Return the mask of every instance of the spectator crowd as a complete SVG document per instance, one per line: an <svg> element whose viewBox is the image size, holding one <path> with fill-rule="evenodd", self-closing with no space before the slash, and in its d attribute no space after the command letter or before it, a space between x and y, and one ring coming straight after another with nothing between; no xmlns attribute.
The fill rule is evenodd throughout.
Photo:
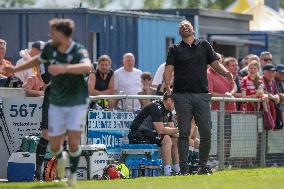
<svg viewBox="0 0 284 189"><path fill-rule="evenodd" d="M284 64L272 64L273 57L270 52L265 51L258 56L253 54L249 54L238 62L238 59L234 57L225 57L218 53L220 63L232 74L234 81L229 80L225 77L220 75L209 66L207 70L208 88L209 93L214 97L245 98L261 98L268 103L274 118L276 119L276 111L284 109ZM135 56L131 53L125 53L122 58L122 67L114 71L111 68L112 62L111 58L107 55L100 56L96 65L87 77L89 96L106 95L162 95L165 91L165 83L163 79L163 75L165 67L165 63L161 64L158 68L154 76L148 71L143 72L135 67ZM27 96L43 96L43 91L46 85L43 80L42 76L45 72L44 68L40 67L35 67L14 74L6 73L0 70L0 86L5 87L14 85L10 83L16 81L21 84ZM20 58L16 64L20 64L34 56L39 54L44 45L43 41L37 41L32 44L30 49L25 49L20 51L21 60ZM225 111L254 111L259 110L255 103L245 103L225 102ZM151 102L151 99L142 99L140 100L127 100L125 109L134 111L139 110ZM100 107L104 109L123 106L119 100L100 100L94 104L90 106L94 108ZM0 38L0 68L8 64L12 64L10 61L5 59L7 42ZM219 110L220 107L219 102L211 102L211 110Z"/></svg>
<svg viewBox="0 0 284 189"><path fill-rule="evenodd" d="M112 59L107 55L101 55L98 59L97 63L86 77L88 88L89 96L106 95L163 95L163 101L152 105L152 99L127 100L103 99L91 103L90 108L112 109L117 108L125 109L131 111L137 111L142 109L142 113L137 121L142 123L146 114L153 114L153 106L156 112L162 110L161 115L156 115L157 120L154 125L158 134L170 134L176 137L166 139L161 143L164 155L167 157L172 153L174 164L174 172L180 172L177 154L177 145L178 131L172 125L170 130L164 130L163 123L161 117L170 115L170 123L174 122L172 113L174 108L171 96L165 96L166 86L163 76L166 64L164 63L159 66L154 76L148 71L143 72L135 67L135 56L131 53L125 53L122 58L122 66L116 70L112 70ZM274 121L279 121L282 129L283 124L282 113L284 109L284 65L274 63L272 53L265 51L258 56L253 54L249 54L240 61L235 57L226 57L217 53L220 63L231 73L233 80L218 74L209 64L207 70L208 92L214 97L241 98L259 98L263 100L263 104L248 102L237 103L233 101L225 103L225 111L243 111L250 112L262 110L269 110ZM44 81L46 71L44 67L37 66L14 74L4 72L1 68L12 63L5 58L7 44L5 40L0 39L0 87L15 87L13 82L17 82L24 89L26 96L44 96L44 92L50 83ZM193 118L189 140L190 148L188 161L193 163L196 158L193 158L198 151L199 147L199 135L197 127ZM30 59L34 56L39 55L44 46L44 42L40 41L32 42L31 48L20 51L21 59L15 64L20 64L25 61ZM170 159L163 159L166 163L164 169L166 175L171 175ZM220 102L211 101L211 110L220 110ZM173 85L174 77L172 73L171 84ZM133 129L133 133L138 136L137 131ZM164 147L170 146L169 150Z"/></svg>

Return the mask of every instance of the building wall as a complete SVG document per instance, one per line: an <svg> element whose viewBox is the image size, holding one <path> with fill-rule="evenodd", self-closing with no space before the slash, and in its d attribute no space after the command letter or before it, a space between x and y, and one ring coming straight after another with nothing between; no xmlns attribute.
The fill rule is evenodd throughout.
<svg viewBox="0 0 284 189"><path fill-rule="evenodd" d="M1 38L7 41L7 52L6 56L9 60L10 59L15 56L19 56L19 55L15 49L19 49L21 44L20 41L21 35L23 35L25 34L25 30L21 33L17 32L20 30L22 24L20 22L20 17L19 15L1 14L0 15L0 38Z"/></svg>
<svg viewBox="0 0 284 189"><path fill-rule="evenodd" d="M244 20L236 20L225 18L217 18L205 16L199 16L199 31L200 37L207 38L207 34L222 33L245 33L249 32L249 22Z"/></svg>
<svg viewBox="0 0 284 189"><path fill-rule="evenodd" d="M133 53L136 57L138 56L137 39L137 18L128 16L119 15L115 16L111 15L102 15L90 14L88 17L88 31L92 33L93 32L98 34L97 39L97 57L103 54L108 54L112 59L112 66L114 70L122 66L121 62L123 54L129 52ZM139 59L137 59L137 67L139 63ZM88 44L89 46L92 41L91 39Z"/></svg>
<svg viewBox="0 0 284 189"><path fill-rule="evenodd" d="M175 42L179 41L178 30L178 24L183 17L165 16L132 12L115 12L95 10L85 9L2 9L0 12L0 37L8 41L7 57L15 63L20 58L19 51L28 47L28 42L39 40L48 41L49 28L48 21L54 17L61 18L70 18L74 20L76 27L73 36L74 40L86 46L90 52L92 60L96 61L99 56L103 54L107 54L113 59L112 68L116 69L122 66L122 55L128 52L132 52L136 58L136 67L145 70L150 71L154 73L159 65L165 61L167 49L166 48L166 37L172 37Z"/></svg>
<svg viewBox="0 0 284 189"><path fill-rule="evenodd" d="M178 32L178 27L180 20L160 20L145 18L140 18L138 21L138 36L139 68L143 71L149 71L153 74L155 74L156 70L161 63L165 62L167 53L166 38L168 37L173 38L176 44L180 39Z"/></svg>
<svg viewBox="0 0 284 189"><path fill-rule="evenodd" d="M72 9L48 10L31 10L25 9L20 11L6 10L0 11L0 38L6 39L8 46L6 57L14 63L20 58L19 51L28 47L28 42L39 40L46 41L48 40L49 28L48 21L53 18L69 18L74 20L76 26L75 31L73 34L73 39L78 42L84 45L88 50L92 51L92 45L90 37L90 33L94 32L98 34L97 46L97 56L104 54L108 54L113 60L113 69L116 69L122 65L121 63L122 55L127 52L131 52L138 57L137 38L137 16L123 15L105 11L99 12L94 11L89 13L87 9L78 9L70 10ZM137 65L139 64L139 60L137 57ZM93 58L93 53L91 52L91 58Z"/></svg>
<svg viewBox="0 0 284 189"><path fill-rule="evenodd" d="M86 39L84 34L85 32L84 14L73 14L67 13L60 11L57 12L47 11L42 12L38 11L31 11L25 10L16 12L8 11L3 11L2 13L0 10L0 38L7 40L7 50L6 57L14 63L20 58L19 51L28 47L28 42L37 41L37 40L48 41L49 29L48 21L51 19L56 17L61 18L70 18L75 21L76 29L73 35L73 39L85 45Z"/></svg>
<svg viewBox="0 0 284 189"><path fill-rule="evenodd" d="M140 11L153 13L166 14L174 15L185 16L187 20L189 20L195 28L196 32L199 36L197 37L202 37L206 38L208 33L225 33L232 32L230 33L239 32L249 32L249 21L253 17L246 15L230 13L224 11L209 9L198 9L194 8L192 9L158 9L138 10Z"/></svg>

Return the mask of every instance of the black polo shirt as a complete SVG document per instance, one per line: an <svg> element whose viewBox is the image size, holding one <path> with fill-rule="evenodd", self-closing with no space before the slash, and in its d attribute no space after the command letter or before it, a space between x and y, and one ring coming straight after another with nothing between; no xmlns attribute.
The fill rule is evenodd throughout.
<svg viewBox="0 0 284 189"><path fill-rule="evenodd" d="M165 123L172 122L173 115L172 114L169 110L166 109L164 105L162 100L156 100L158 101L154 101L144 107L143 108L138 114L133 121L130 127L131 132L135 132L141 130L147 130L151 132L154 130L153 122L160 122Z"/></svg>
<svg viewBox="0 0 284 189"><path fill-rule="evenodd" d="M169 51L167 56L166 65L174 65L174 84L173 93L208 93L207 69L207 65L212 63L214 61L219 59L217 55L208 41L204 40L195 39L191 46L183 41L170 47Z"/></svg>

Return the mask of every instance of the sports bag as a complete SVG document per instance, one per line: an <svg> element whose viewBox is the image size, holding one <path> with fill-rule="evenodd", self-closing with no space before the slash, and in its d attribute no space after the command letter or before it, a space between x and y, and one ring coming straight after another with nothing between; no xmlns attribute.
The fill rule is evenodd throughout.
<svg viewBox="0 0 284 189"><path fill-rule="evenodd" d="M53 156L47 163L45 168L44 171L43 179L46 181L52 181L56 179L57 172L56 169L57 164L57 160L55 156Z"/></svg>

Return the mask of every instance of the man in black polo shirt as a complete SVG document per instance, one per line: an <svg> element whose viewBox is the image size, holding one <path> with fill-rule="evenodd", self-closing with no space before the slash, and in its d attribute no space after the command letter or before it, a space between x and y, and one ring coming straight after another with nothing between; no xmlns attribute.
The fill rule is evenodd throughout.
<svg viewBox="0 0 284 189"><path fill-rule="evenodd" d="M174 124L172 120L173 114L170 112L174 110L174 105L172 95L168 95L165 93L162 100L154 101L144 107L139 113L133 121L130 127L130 131L128 136L130 144L141 144L145 143L150 144L156 144L162 147L162 153L164 168L164 175L171 175L171 168L170 164L172 151L173 153L173 168L175 172L180 172L178 162L179 164L177 148L177 143L176 136L177 138L178 129L174 127Z"/></svg>
<svg viewBox="0 0 284 189"><path fill-rule="evenodd" d="M179 33L182 38L182 41L170 47L167 57L165 70L164 74L167 91L169 94L172 92L170 87L171 83L171 75L174 70L174 76L173 97L178 118L179 132L178 147L180 162L181 174L188 174L188 166L187 162L188 158L189 146L188 138L190 130L192 117L194 116L200 133L199 167L198 172L200 174L210 174L211 170L206 167L209 155L211 144L211 130L210 125L211 121L210 114L210 100L211 96L208 94L207 67L209 65L218 73L232 80L232 75L220 63L219 65L218 57L209 43L205 40L195 39L193 27L189 21L185 20L179 24Z"/></svg>

